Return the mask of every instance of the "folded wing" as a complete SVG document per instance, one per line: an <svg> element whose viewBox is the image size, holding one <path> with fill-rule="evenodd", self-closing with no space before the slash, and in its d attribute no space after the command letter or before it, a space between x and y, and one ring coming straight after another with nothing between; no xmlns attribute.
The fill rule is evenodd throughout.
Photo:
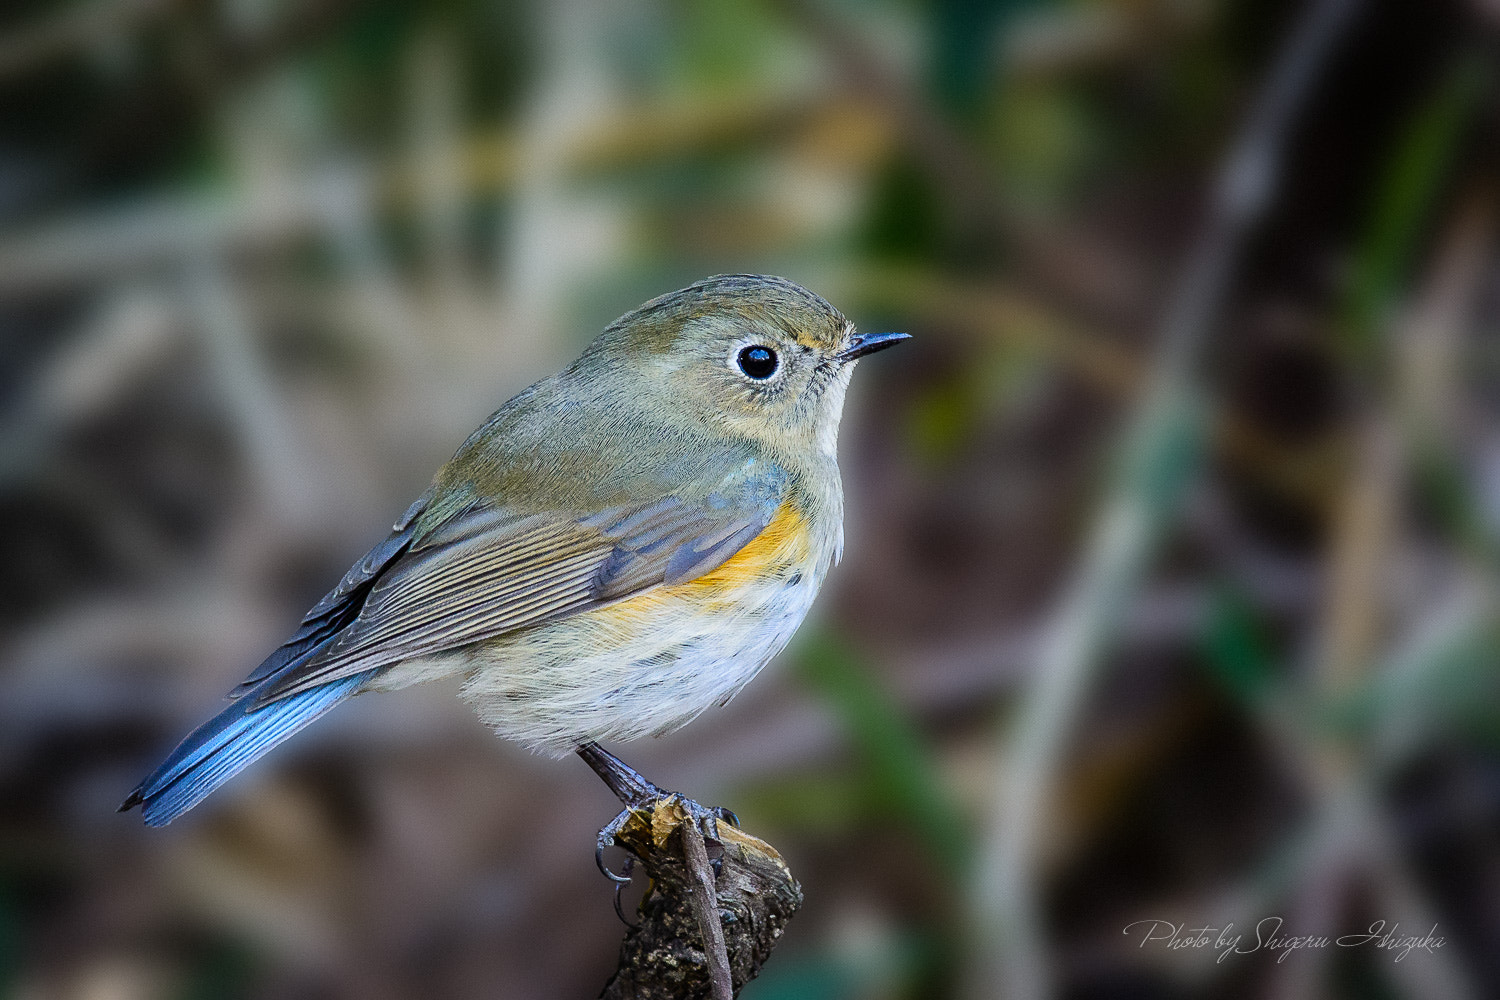
<svg viewBox="0 0 1500 1000"><path fill-rule="evenodd" d="M561 512L523 515L495 506L464 511L399 554L371 584L357 615L313 655L289 660L287 666L262 678L256 696L261 704L406 660L467 646L627 597L650 587L693 579L723 564L769 524L784 496L787 476L778 467L762 462L731 474L706 499L691 501L669 495L635 507L619 506L584 516Z"/></svg>

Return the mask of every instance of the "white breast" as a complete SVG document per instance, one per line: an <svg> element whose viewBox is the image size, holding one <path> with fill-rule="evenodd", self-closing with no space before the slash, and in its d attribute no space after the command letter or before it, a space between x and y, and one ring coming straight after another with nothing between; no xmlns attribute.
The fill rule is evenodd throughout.
<svg viewBox="0 0 1500 1000"><path fill-rule="evenodd" d="M804 619L818 591L822 571L791 581L771 580L743 589L732 607L708 605L687 595L656 603L648 616L620 612L620 604L588 612L466 652L464 666L470 675L462 694L497 734L543 752L564 755L588 740L621 741L673 731L713 706L724 704L782 649Z"/></svg>

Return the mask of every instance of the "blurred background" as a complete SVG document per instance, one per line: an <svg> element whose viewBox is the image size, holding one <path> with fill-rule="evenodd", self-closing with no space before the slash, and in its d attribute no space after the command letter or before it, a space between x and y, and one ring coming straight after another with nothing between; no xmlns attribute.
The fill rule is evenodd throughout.
<svg viewBox="0 0 1500 1000"><path fill-rule="evenodd" d="M538 759L493 738L443 685L348 703L165 831L113 812L123 795L265 655L424 487L469 430L512 393L569 361L612 317L715 271L781 273L826 296L866 330L906 329L914 341L861 367L843 427L848 551L794 647L728 708L622 754L661 784L731 808L789 859L807 902L747 998L1500 997L1500 183L1496 5L1490 0L875 0L411 0L7 0L0 18L0 998L592 997L613 967L622 929L590 852L616 803L580 762ZM1271 949L1265 936L1362 934L1379 921L1442 946ZM1157 922L1245 934L1239 947L1170 948Z"/></svg>

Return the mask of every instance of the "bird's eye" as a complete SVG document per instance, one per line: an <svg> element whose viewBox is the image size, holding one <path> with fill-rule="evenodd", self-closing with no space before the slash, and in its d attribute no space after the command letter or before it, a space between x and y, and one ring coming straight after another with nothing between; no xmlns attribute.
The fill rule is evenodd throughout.
<svg viewBox="0 0 1500 1000"><path fill-rule="evenodd" d="M738 367L751 379L762 380L770 378L776 371L778 364L777 354L770 348L760 345L751 345L742 349L737 356Z"/></svg>

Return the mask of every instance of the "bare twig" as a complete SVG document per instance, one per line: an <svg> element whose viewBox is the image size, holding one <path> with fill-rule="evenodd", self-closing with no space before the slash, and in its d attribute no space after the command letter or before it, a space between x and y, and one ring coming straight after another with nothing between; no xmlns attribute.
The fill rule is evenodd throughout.
<svg viewBox="0 0 1500 1000"><path fill-rule="evenodd" d="M685 860L691 877L692 897L703 939L711 980L711 994L714 1000L732 1000L733 994L730 970L723 927L719 913L714 877L703 836L696 823L687 822L680 825L680 836L683 844Z"/></svg>

